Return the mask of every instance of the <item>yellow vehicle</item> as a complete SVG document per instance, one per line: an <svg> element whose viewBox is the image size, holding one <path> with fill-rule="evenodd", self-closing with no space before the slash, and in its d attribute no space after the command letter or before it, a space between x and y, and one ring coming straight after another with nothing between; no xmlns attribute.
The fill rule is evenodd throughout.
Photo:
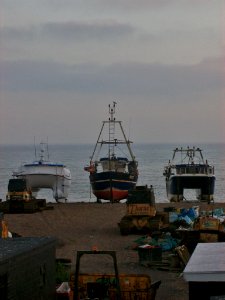
<svg viewBox="0 0 225 300"><path fill-rule="evenodd" d="M6 197L6 201L1 202L0 205L0 211L8 213L9 212L16 212L20 213L27 212L33 212L49 208L51 208L52 207L47 207L45 199L37 199L32 195L32 191L31 190L27 188L26 179L13 178L9 180L8 187L8 191Z"/></svg>
<svg viewBox="0 0 225 300"><path fill-rule="evenodd" d="M6 196L6 200L10 200L25 201L27 202L33 199L31 190L29 190L27 189L26 180L24 179L10 179L8 185L8 192Z"/></svg>
<svg viewBox="0 0 225 300"><path fill-rule="evenodd" d="M126 214L121 220L119 224L120 232L122 235L126 235L132 232L148 232L152 231L159 230L161 225L163 224L163 215L156 212L154 191L152 185L150 188L146 185L147 186L136 186L136 188L128 193L127 203L126 201L127 209Z"/></svg>

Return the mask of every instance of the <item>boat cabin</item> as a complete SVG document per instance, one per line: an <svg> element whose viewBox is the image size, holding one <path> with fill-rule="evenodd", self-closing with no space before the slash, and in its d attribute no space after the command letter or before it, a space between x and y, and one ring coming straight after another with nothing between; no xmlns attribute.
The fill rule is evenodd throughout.
<svg viewBox="0 0 225 300"><path fill-rule="evenodd" d="M214 167L208 165L202 164L179 164L175 166L176 172L176 174L180 175L185 174L214 174Z"/></svg>
<svg viewBox="0 0 225 300"><path fill-rule="evenodd" d="M128 159L126 158L121 157L117 157L113 156L115 157L111 157L111 159L107 158L101 158L100 160L100 164L102 167L103 172L111 171L120 172L124 172L126 171L126 167L128 163Z"/></svg>

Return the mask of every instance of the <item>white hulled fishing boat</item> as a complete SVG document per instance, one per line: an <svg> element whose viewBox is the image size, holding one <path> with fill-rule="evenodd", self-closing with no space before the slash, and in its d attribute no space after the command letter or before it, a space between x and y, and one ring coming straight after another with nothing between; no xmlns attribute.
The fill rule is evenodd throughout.
<svg viewBox="0 0 225 300"><path fill-rule="evenodd" d="M71 183L71 174L69 169L63 164L49 161L48 144L41 142L40 145L40 156L39 160L36 160L31 163L26 163L21 166L17 171L13 172L13 177L24 179L26 180L27 188L31 190L33 195L37 194L39 190L44 189L51 189L53 192L53 197L57 202L61 199L67 199Z"/></svg>

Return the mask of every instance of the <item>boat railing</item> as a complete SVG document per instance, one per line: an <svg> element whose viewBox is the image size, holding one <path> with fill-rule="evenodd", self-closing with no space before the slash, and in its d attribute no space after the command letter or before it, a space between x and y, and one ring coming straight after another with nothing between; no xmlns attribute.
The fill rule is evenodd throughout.
<svg viewBox="0 0 225 300"><path fill-rule="evenodd" d="M214 174L214 167L207 165L177 165L175 166L176 172L176 174L180 175L183 174Z"/></svg>

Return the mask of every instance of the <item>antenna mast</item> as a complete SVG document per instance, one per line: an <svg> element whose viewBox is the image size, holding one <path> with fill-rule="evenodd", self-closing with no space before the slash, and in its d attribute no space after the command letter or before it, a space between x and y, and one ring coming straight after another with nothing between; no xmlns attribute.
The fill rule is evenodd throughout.
<svg viewBox="0 0 225 300"><path fill-rule="evenodd" d="M114 151L115 143L112 143L112 141L115 141L115 119L114 114L115 116L115 109L116 103L114 100L112 107L109 103L109 112L110 116L109 121L109 153L108 155L110 159L114 154Z"/></svg>
<svg viewBox="0 0 225 300"><path fill-rule="evenodd" d="M35 160L38 158L36 157L37 155L36 151L36 147L35 137L35 135L34 138L34 146L35 156Z"/></svg>

